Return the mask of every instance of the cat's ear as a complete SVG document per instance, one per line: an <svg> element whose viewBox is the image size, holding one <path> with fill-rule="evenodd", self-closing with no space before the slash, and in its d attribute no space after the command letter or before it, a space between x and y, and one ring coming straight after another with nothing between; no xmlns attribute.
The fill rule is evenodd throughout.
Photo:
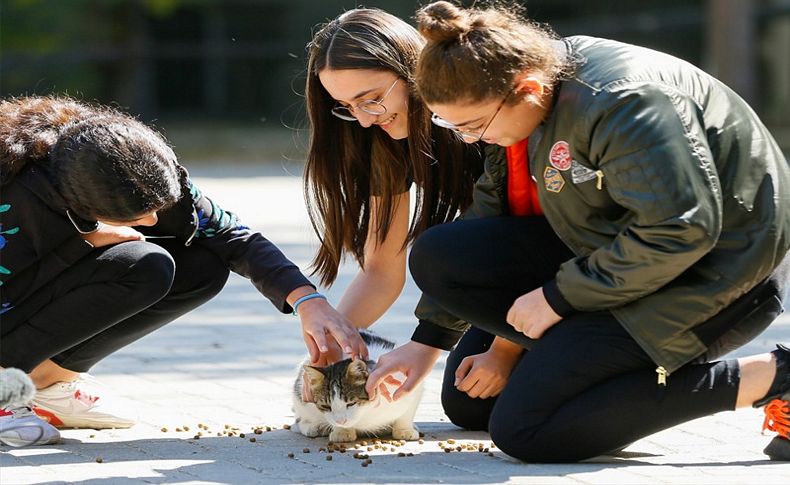
<svg viewBox="0 0 790 485"><path fill-rule="evenodd" d="M368 367L366 361L359 359L355 359L348 365L347 372L347 376L351 378L358 379L367 380L369 373Z"/></svg>
<svg viewBox="0 0 790 485"><path fill-rule="evenodd" d="M324 382L325 376L323 369L316 367L308 365L303 366L305 376L306 376L310 385L314 387L319 386Z"/></svg>

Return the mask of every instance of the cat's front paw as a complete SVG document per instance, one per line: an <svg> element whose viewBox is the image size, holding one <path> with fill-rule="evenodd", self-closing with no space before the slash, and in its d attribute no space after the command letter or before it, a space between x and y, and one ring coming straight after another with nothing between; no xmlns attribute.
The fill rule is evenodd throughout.
<svg viewBox="0 0 790 485"><path fill-rule="evenodd" d="M409 428L393 428L392 433L392 438L398 440L415 441L420 438L418 430L414 426Z"/></svg>
<svg viewBox="0 0 790 485"><path fill-rule="evenodd" d="M301 420L296 423L297 430L303 435L311 438L321 436L325 436L326 434L323 429L319 424L304 420Z"/></svg>
<svg viewBox="0 0 790 485"><path fill-rule="evenodd" d="M339 428L335 427L332 431L329 436L329 441L336 442L351 442L356 441L357 437L356 430L349 428Z"/></svg>

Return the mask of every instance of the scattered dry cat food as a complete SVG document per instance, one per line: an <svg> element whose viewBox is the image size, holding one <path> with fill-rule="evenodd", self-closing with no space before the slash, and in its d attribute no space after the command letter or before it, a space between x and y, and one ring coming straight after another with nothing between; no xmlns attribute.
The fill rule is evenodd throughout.
<svg viewBox="0 0 790 485"><path fill-rule="evenodd" d="M451 444L455 444L455 440L453 439L449 439L448 438L447 443L453 445Z"/></svg>
<svg viewBox="0 0 790 485"><path fill-rule="evenodd" d="M95 434L92 434L88 437L91 438L95 438Z"/></svg>
<svg viewBox="0 0 790 485"><path fill-rule="evenodd" d="M263 433L263 431L259 428L257 429L255 429L254 433L259 435Z"/></svg>
<svg viewBox="0 0 790 485"><path fill-rule="evenodd" d="M254 437L252 437L248 439L250 440L248 441L252 442L256 442L256 438Z"/></svg>
<svg viewBox="0 0 790 485"><path fill-rule="evenodd" d="M161 429L162 432L166 432L169 430L165 427L164 427L162 428Z"/></svg>
<svg viewBox="0 0 790 485"><path fill-rule="evenodd" d="M195 434L197 435L194 435L193 439L200 439L201 435L199 434Z"/></svg>
<svg viewBox="0 0 790 485"><path fill-rule="evenodd" d="M367 467L368 465L367 461L363 462L361 464L362 467Z"/></svg>
<svg viewBox="0 0 790 485"><path fill-rule="evenodd" d="M286 430L290 430L291 426L289 424L285 424L281 427Z"/></svg>
<svg viewBox="0 0 790 485"><path fill-rule="evenodd" d="M295 454L294 456L294 452L293 454L292 452L287 454L288 458L294 458Z"/></svg>
<svg viewBox="0 0 790 485"><path fill-rule="evenodd" d="M245 434L244 433L240 433L239 436L241 438L245 438Z"/></svg>
<svg viewBox="0 0 790 485"><path fill-rule="evenodd" d="M493 452L490 452L489 451L488 456L492 457L495 456Z"/></svg>
<svg viewBox="0 0 790 485"><path fill-rule="evenodd" d="M308 448L304 448L303 451L303 453L310 453L310 449Z"/></svg>
<svg viewBox="0 0 790 485"><path fill-rule="evenodd" d="M188 431L187 432L190 430L189 426L183 426L184 431Z"/></svg>
<svg viewBox="0 0 790 485"><path fill-rule="evenodd" d="M326 458L327 461L332 461L333 458L332 455L327 455Z"/></svg>
<svg viewBox="0 0 790 485"><path fill-rule="evenodd" d="M425 443L424 439L421 439L417 442L422 445L423 444Z"/></svg>
<svg viewBox="0 0 790 485"><path fill-rule="evenodd" d="M176 433L177 432L181 432L183 430L180 428L175 428Z"/></svg>
<svg viewBox="0 0 790 485"><path fill-rule="evenodd" d="M103 459L102 457L98 457L95 459L96 463L103 463Z"/></svg>

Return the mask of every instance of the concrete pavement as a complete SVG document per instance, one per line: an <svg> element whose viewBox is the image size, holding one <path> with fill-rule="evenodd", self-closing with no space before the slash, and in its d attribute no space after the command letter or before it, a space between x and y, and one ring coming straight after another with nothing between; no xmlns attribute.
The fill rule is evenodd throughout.
<svg viewBox="0 0 790 485"><path fill-rule="evenodd" d="M326 439L309 439L283 428L291 423L290 394L296 367L305 353L296 318L280 314L244 279L233 275L224 291L208 304L105 360L91 372L117 392L140 417L140 423L129 430L64 430L61 445L18 449L0 448L0 481L3 485L57 483L117 484L138 483L355 483L575 483L680 483L713 484L790 483L790 464L769 462L761 451L770 438L759 433L763 414L752 409L720 414L690 422L636 442L619 455L577 464L544 465L518 463L492 447L490 454L476 451L478 444L491 447L487 434L461 431L446 421L439 402L441 364L430 377L416 421L425 435L424 442L375 449L372 440L360 449L374 460L368 467L352 456L357 448L345 453L321 451ZM192 171L201 189L278 244L290 258L305 269L316 247L305 215L298 176L274 176L249 166L246 172L223 167ZM400 342L407 341L415 324L412 311L419 292L410 280L400 300L373 329ZM737 355L770 350L776 340L790 341L790 319L784 317ZM338 284L328 294L334 303L355 273L354 264L343 267ZM451 439L454 447L474 444L475 451L443 451ZM230 429L236 436L224 435ZM281 173L280 167L268 171Z"/></svg>

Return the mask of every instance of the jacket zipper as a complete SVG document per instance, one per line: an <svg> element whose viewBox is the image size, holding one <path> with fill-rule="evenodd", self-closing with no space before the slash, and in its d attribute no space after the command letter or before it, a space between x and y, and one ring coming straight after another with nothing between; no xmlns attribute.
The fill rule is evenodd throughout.
<svg viewBox="0 0 790 485"><path fill-rule="evenodd" d="M658 375L657 380L657 384L659 385L666 386L667 384L667 378L669 374L663 366L659 366L656 368L656 372Z"/></svg>
<svg viewBox="0 0 790 485"><path fill-rule="evenodd" d="M597 179L596 186L597 190L602 190L604 174L602 170L598 170L594 172L597 177Z"/></svg>
<svg viewBox="0 0 790 485"><path fill-rule="evenodd" d="M190 246L199 228L199 221L196 210L195 210L193 206L192 214L194 227L195 227L192 233L185 243L185 246Z"/></svg>

